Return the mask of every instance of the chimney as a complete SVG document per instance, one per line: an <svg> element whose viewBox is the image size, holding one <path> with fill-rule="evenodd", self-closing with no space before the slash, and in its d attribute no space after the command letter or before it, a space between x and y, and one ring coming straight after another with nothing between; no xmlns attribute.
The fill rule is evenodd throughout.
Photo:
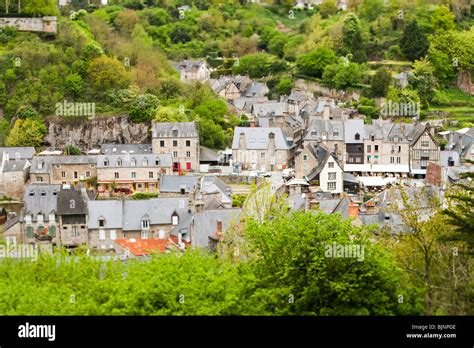
<svg viewBox="0 0 474 348"><path fill-rule="evenodd" d="M354 202L350 202L349 207L349 216L352 217L358 217L359 213L359 206L358 204Z"/></svg>
<svg viewBox="0 0 474 348"><path fill-rule="evenodd" d="M217 236L219 240L222 240L222 222L221 220L217 220Z"/></svg>

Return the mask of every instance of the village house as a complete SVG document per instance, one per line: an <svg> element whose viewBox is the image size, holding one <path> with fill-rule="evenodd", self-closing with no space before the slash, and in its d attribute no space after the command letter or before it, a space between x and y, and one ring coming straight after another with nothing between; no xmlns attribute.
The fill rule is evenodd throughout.
<svg viewBox="0 0 474 348"><path fill-rule="evenodd" d="M24 203L24 207L21 219L21 232L24 237L24 242L31 243L51 243L58 246L60 243L58 230L59 224L57 217L57 210L58 194L61 188L61 185L37 184L30 185L25 185L25 190L23 199Z"/></svg>
<svg viewBox="0 0 474 348"><path fill-rule="evenodd" d="M152 146L154 154L171 154L172 158L172 171L177 173L182 172L199 171L200 156L199 136L195 122L153 122L152 127Z"/></svg>
<svg viewBox="0 0 474 348"><path fill-rule="evenodd" d="M128 193L139 192L158 192L158 183L159 179L162 174L171 174L172 159L170 154L136 154L124 153L126 154L108 155L101 155L97 156L97 181L99 193L104 194L108 194L116 192Z"/></svg>
<svg viewBox="0 0 474 348"><path fill-rule="evenodd" d="M431 132L431 129L428 124L424 125L422 124L417 124L408 128L406 137L410 143L410 173L413 175L425 175L428 162L432 162L439 163L440 149Z"/></svg>
<svg viewBox="0 0 474 348"><path fill-rule="evenodd" d="M75 156L51 156L51 184L68 184L75 185L80 182L86 182L92 178L97 177L97 157L95 156L73 155ZM39 165L41 162L37 162Z"/></svg>
<svg viewBox="0 0 474 348"><path fill-rule="evenodd" d="M310 122L303 140L303 147L311 143L322 143L342 161L344 158L345 151L344 132L344 123L339 120L326 120L313 118Z"/></svg>
<svg viewBox="0 0 474 348"><path fill-rule="evenodd" d="M280 115L282 116L275 115L273 112L266 115L258 117L258 127L270 127L281 128L287 140L291 144L293 144L296 149L300 148L302 146L304 133L303 122L299 117L286 115L286 116Z"/></svg>
<svg viewBox="0 0 474 348"><path fill-rule="evenodd" d="M343 192L343 169L336 156L323 144L318 144L312 143L305 146L302 152L295 158L295 178L304 178L313 186L319 187L322 191L329 192L333 194L339 194Z"/></svg>
<svg viewBox="0 0 474 348"><path fill-rule="evenodd" d="M461 160L474 160L474 127L470 128L466 128L455 131L449 131L445 132L448 143L445 147L445 149L455 151L459 153Z"/></svg>
<svg viewBox="0 0 474 348"><path fill-rule="evenodd" d="M288 143L281 129L269 127L267 128L262 127L250 128L236 127L234 131L234 135L232 147L233 153L232 157L234 165L239 165L242 170L253 170L272 171L284 169L292 165L293 160L292 145Z"/></svg>
<svg viewBox="0 0 474 348"><path fill-rule="evenodd" d="M176 69L180 74L180 80L183 82L190 82L197 81L204 82L210 78L210 71L205 60L184 60L174 65Z"/></svg>
<svg viewBox="0 0 474 348"><path fill-rule="evenodd" d="M224 208L232 208L232 188L226 184L216 176L204 176L201 178L200 189L201 199L205 207L217 203L218 206L222 206Z"/></svg>
<svg viewBox="0 0 474 348"><path fill-rule="evenodd" d="M0 147L0 194L5 195L12 198L21 199L24 191L24 186L28 178L31 161L36 150L32 147Z"/></svg>
<svg viewBox="0 0 474 348"><path fill-rule="evenodd" d="M115 249L115 241L118 239L140 240L141 239L168 239L172 229L180 223L182 219L189 219L189 203L187 197L170 197L168 198L156 198L140 200L104 200L90 201L88 204L88 214L89 246L100 249ZM187 235L182 238L189 238Z"/></svg>
<svg viewBox="0 0 474 348"><path fill-rule="evenodd" d="M30 181L31 184L41 183L50 184L52 183L52 168L53 156L34 156L32 160L31 166L29 171Z"/></svg>
<svg viewBox="0 0 474 348"><path fill-rule="evenodd" d="M68 185L64 185L57 195L57 215L60 228L59 231L59 245L71 248L78 247L82 245L88 245L87 214L87 202L95 197L94 196L93 192L82 189L75 189Z"/></svg>
<svg viewBox="0 0 474 348"><path fill-rule="evenodd" d="M344 135L346 155L345 162L347 164L364 164L364 142L365 134L364 121L359 119L356 120L348 120L344 122Z"/></svg>

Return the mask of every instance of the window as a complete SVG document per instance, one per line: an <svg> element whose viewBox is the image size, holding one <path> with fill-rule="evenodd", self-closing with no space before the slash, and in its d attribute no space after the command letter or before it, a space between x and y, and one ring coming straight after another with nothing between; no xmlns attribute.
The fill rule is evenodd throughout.
<svg viewBox="0 0 474 348"><path fill-rule="evenodd" d="M76 171L74 171L74 179L77 179L78 177L78 172Z"/></svg>
<svg viewBox="0 0 474 348"><path fill-rule="evenodd" d="M179 221L179 217L175 212L172 216L172 225L178 225Z"/></svg>
<svg viewBox="0 0 474 348"><path fill-rule="evenodd" d="M190 147L191 145L191 141L190 140L186 140L186 147Z"/></svg>
<svg viewBox="0 0 474 348"><path fill-rule="evenodd" d="M328 162L328 168L334 168L334 162Z"/></svg>
<svg viewBox="0 0 474 348"><path fill-rule="evenodd" d="M361 162L361 158L359 157L358 156L355 160L356 163L360 163Z"/></svg>
<svg viewBox="0 0 474 348"><path fill-rule="evenodd" d="M329 174L328 172L328 180L336 180L336 174L338 173L334 172L330 172Z"/></svg>
<svg viewBox="0 0 474 348"><path fill-rule="evenodd" d="M367 155L367 162L370 162L371 158L370 154L368 157Z"/></svg>
<svg viewBox="0 0 474 348"><path fill-rule="evenodd" d="M131 172L131 178L134 179L136 178L136 172Z"/></svg>
<svg viewBox="0 0 474 348"><path fill-rule="evenodd" d="M149 220L147 220L145 219L141 221L141 228L144 229L149 229Z"/></svg>
<svg viewBox="0 0 474 348"><path fill-rule="evenodd" d="M115 240L116 238L116 230L110 230L110 238L111 240Z"/></svg>
<svg viewBox="0 0 474 348"><path fill-rule="evenodd" d="M392 153L395 152L395 146L392 145L391 150Z"/></svg>
<svg viewBox="0 0 474 348"><path fill-rule="evenodd" d="M176 157L174 158L178 157L178 152L177 151L173 151L173 157Z"/></svg>
<svg viewBox="0 0 474 348"><path fill-rule="evenodd" d="M80 234L77 226L72 226L71 236L74 237L78 237Z"/></svg>
<svg viewBox="0 0 474 348"><path fill-rule="evenodd" d="M164 239L165 237L165 231L161 229L159 231L159 239Z"/></svg>
<svg viewBox="0 0 474 348"><path fill-rule="evenodd" d="M148 161L145 157L145 159L143 159L142 164L142 166L146 166L144 167L148 166Z"/></svg>
<svg viewBox="0 0 474 348"><path fill-rule="evenodd" d="M401 152L401 146L398 146L398 152Z"/></svg>
<svg viewBox="0 0 474 348"><path fill-rule="evenodd" d="M161 159L157 158L155 160L155 165L159 166L160 164L160 160Z"/></svg>
<svg viewBox="0 0 474 348"><path fill-rule="evenodd" d="M103 166L106 167L108 167L109 163L109 161L108 160L104 160L103 162Z"/></svg>
<svg viewBox="0 0 474 348"><path fill-rule="evenodd" d="M392 164L396 163L394 161L395 158L394 157L390 157L390 163Z"/></svg>
<svg viewBox="0 0 474 348"><path fill-rule="evenodd" d="M328 182L328 186L327 184L328 190L335 190L336 188L336 182Z"/></svg>
<svg viewBox="0 0 474 348"><path fill-rule="evenodd" d="M117 167L121 167L122 165L122 161L123 160L119 159L117 161Z"/></svg>
<svg viewBox="0 0 474 348"><path fill-rule="evenodd" d="M371 141L375 141L375 136L373 135L371 135Z"/></svg>
<svg viewBox="0 0 474 348"><path fill-rule="evenodd" d="M429 141L421 141L421 146L424 147L429 147Z"/></svg>
<svg viewBox="0 0 474 348"><path fill-rule="evenodd" d="M378 160L379 156L377 155L375 155L374 158L376 161Z"/></svg>
<svg viewBox="0 0 474 348"><path fill-rule="evenodd" d="M191 157L191 152L190 151L186 151L186 157L189 158Z"/></svg>
<svg viewBox="0 0 474 348"><path fill-rule="evenodd" d="M173 147L177 147L178 145L178 141L177 140L173 140Z"/></svg>
<svg viewBox="0 0 474 348"><path fill-rule="evenodd" d="M55 214L49 214L49 221L50 223L54 223L55 221Z"/></svg>
<svg viewBox="0 0 474 348"><path fill-rule="evenodd" d="M333 137L338 137L339 135L338 129L334 129L333 133Z"/></svg>
<svg viewBox="0 0 474 348"><path fill-rule="evenodd" d="M37 216L37 220L38 224L42 224L44 221L44 216L42 214L38 214Z"/></svg>
<svg viewBox="0 0 474 348"><path fill-rule="evenodd" d="M304 154L303 156L303 160L306 161L308 160L308 155Z"/></svg>
<svg viewBox="0 0 474 348"><path fill-rule="evenodd" d="M429 160L429 156L421 156L421 169L426 169L427 165L427 163Z"/></svg>
<svg viewBox="0 0 474 348"><path fill-rule="evenodd" d="M66 177L66 172L62 171L61 173L61 177L64 178Z"/></svg>
<svg viewBox="0 0 474 348"><path fill-rule="evenodd" d="M134 167L135 165L136 167L136 159L132 159L130 165Z"/></svg>
<svg viewBox="0 0 474 348"><path fill-rule="evenodd" d="M380 146L376 145L373 147L375 148L375 152L378 152L379 148L379 147Z"/></svg>
<svg viewBox="0 0 474 348"><path fill-rule="evenodd" d="M30 214L26 214L28 215L25 215L25 221L28 225L29 224L32 222L32 216Z"/></svg>
<svg viewBox="0 0 474 348"><path fill-rule="evenodd" d="M141 239L148 239L148 231L146 230L142 230L141 233Z"/></svg>
<svg viewBox="0 0 474 348"><path fill-rule="evenodd" d="M153 172L149 172L149 178L153 178Z"/></svg>
<svg viewBox="0 0 474 348"><path fill-rule="evenodd" d="M106 239L106 235L105 230L101 229L99 231L99 240L104 240Z"/></svg>
<svg viewBox="0 0 474 348"><path fill-rule="evenodd" d="M371 145L367 145L367 152L371 152Z"/></svg>
<svg viewBox="0 0 474 348"><path fill-rule="evenodd" d="M119 178L119 172L114 172L114 176L116 180L117 179Z"/></svg>
<svg viewBox="0 0 474 348"><path fill-rule="evenodd" d="M86 171L85 176L87 177L85 178L90 178L91 174L90 175L90 171Z"/></svg>
<svg viewBox="0 0 474 348"><path fill-rule="evenodd" d="M401 162L401 157L397 157L397 164L400 164Z"/></svg>
<svg viewBox="0 0 474 348"><path fill-rule="evenodd" d="M165 147L165 141L164 140L160 140L160 147Z"/></svg>
<svg viewBox="0 0 474 348"><path fill-rule="evenodd" d="M98 222L99 227L105 227L105 220L104 218L100 218L99 217Z"/></svg>
<svg viewBox="0 0 474 348"><path fill-rule="evenodd" d="M360 140L360 135L361 134L357 133L355 135L355 140Z"/></svg>

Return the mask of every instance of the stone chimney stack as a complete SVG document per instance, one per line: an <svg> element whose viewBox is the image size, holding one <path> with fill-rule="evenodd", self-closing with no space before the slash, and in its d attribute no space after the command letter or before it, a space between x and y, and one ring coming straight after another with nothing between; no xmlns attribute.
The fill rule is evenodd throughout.
<svg viewBox="0 0 474 348"><path fill-rule="evenodd" d="M221 220L217 220L217 236L219 240L222 240L222 222Z"/></svg>

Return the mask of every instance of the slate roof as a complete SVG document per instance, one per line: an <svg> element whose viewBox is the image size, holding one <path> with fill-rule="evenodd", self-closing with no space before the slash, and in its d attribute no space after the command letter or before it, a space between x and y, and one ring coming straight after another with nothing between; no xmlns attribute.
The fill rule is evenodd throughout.
<svg viewBox="0 0 474 348"><path fill-rule="evenodd" d="M137 154L147 154L152 153L152 144L103 144L101 147L102 154L120 154L124 153Z"/></svg>
<svg viewBox="0 0 474 348"><path fill-rule="evenodd" d="M201 183L201 193L208 194L221 193L221 203L228 203L233 201L231 197L232 193L232 188L226 184L216 176L203 176Z"/></svg>
<svg viewBox="0 0 474 348"><path fill-rule="evenodd" d="M337 120L330 120L312 119L309 124L307 130L305 138L306 140L310 140L319 141L323 140L323 135L327 135L326 136L325 140L334 141L344 141L344 125L343 121Z"/></svg>
<svg viewBox="0 0 474 348"><path fill-rule="evenodd" d="M60 190L57 196L57 215L83 215L87 214L87 206L83 192L79 189L69 188L71 189L64 189Z"/></svg>
<svg viewBox="0 0 474 348"><path fill-rule="evenodd" d="M5 161L4 166L3 164L2 172L19 172L24 170L27 166L29 162L27 161L29 160L11 160L9 161Z"/></svg>
<svg viewBox="0 0 474 348"><path fill-rule="evenodd" d="M448 163L451 158L454 162L454 166L459 166L461 163L460 155L459 152L455 151L440 151L440 158L439 163L441 166L448 167Z"/></svg>
<svg viewBox="0 0 474 348"><path fill-rule="evenodd" d="M243 94L247 97L264 97L265 95L268 91L268 87L263 83L257 82L253 82L248 87Z"/></svg>
<svg viewBox="0 0 474 348"><path fill-rule="evenodd" d="M418 124L414 125L407 125L407 132L406 134L407 138L411 145L415 144L420 137L425 131L427 129L426 125L421 124Z"/></svg>
<svg viewBox="0 0 474 348"><path fill-rule="evenodd" d="M74 156L52 156L52 163L55 164L64 164L62 165L71 164L96 164L97 162L97 156L72 155Z"/></svg>
<svg viewBox="0 0 474 348"><path fill-rule="evenodd" d="M123 207L123 230L126 231L141 230L141 220L146 219L150 220L150 225L164 225L172 223L172 214L177 213L179 217L179 220L185 218L185 216L189 214L188 199L185 197L171 197L167 198L157 198L141 200L125 200Z"/></svg>
<svg viewBox="0 0 474 348"><path fill-rule="evenodd" d="M53 159L49 156L37 156L33 157L32 162L30 169L30 174L41 174L50 173ZM41 168L40 164L42 164Z"/></svg>
<svg viewBox="0 0 474 348"><path fill-rule="evenodd" d="M256 116L265 115L272 113L275 115L280 116L278 115L283 115L288 112L288 105L289 104L280 102L272 101L268 101L270 102L260 103L256 103L252 104L251 113Z"/></svg>
<svg viewBox="0 0 474 348"><path fill-rule="evenodd" d="M121 229L123 224L123 201L119 200L94 200L88 202L87 206L88 214L88 229L98 229L103 227L99 227L99 218L103 218L105 221L105 226L102 228L111 229Z"/></svg>
<svg viewBox="0 0 474 348"><path fill-rule="evenodd" d="M180 69L189 72L198 70L202 65L206 65L206 62L203 60L184 60L178 63L179 70Z"/></svg>
<svg viewBox="0 0 474 348"><path fill-rule="evenodd" d="M233 221L237 221L239 215L242 209L222 209L220 210L208 210L198 213L194 214L193 227L193 239L194 243L193 246L200 247L208 247L209 243L209 237L217 232L217 222L219 219L222 223L222 230L223 232L230 226Z"/></svg>
<svg viewBox="0 0 474 348"><path fill-rule="evenodd" d="M97 168L110 168L133 167L145 167L144 163L147 162L146 167L171 167L172 163L172 158L171 154L122 154L120 155L101 155L95 156L97 163ZM108 166L104 166L104 161L108 160ZM122 163L120 167L117 165L120 159ZM136 161L136 165L132 166L133 159ZM156 164L156 160L159 160L159 165Z"/></svg>
<svg viewBox="0 0 474 348"><path fill-rule="evenodd" d="M195 122L153 122L152 127L152 138L161 138L194 137L198 137L197 127ZM177 136L173 134L173 131L177 131Z"/></svg>
<svg viewBox="0 0 474 348"><path fill-rule="evenodd" d="M335 156L332 156L330 152L327 147L322 144L316 144L312 143L308 145L313 155L317 160L318 164L308 176L307 175L308 180L312 180L322 171L326 164L331 155L338 166L342 167Z"/></svg>
<svg viewBox="0 0 474 348"><path fill-rule="evenodd" d="M48 221L49 217L48 214L57 212L57 201L58 193L61 189L60 185L38 184L32 184L28 185L25 185L25 190L23 198L24 204L24 210L25 214L33 214L32 220L36 222L36 215L40 213L45 214L44 221Z"/></svg>
<svg viewBox="0 0 474 348"><path fill-rule="evenodd" d="M249 150L256 149L266 150L268 147L269 134L273 133L275 137L275 146L277 150L287 150L292 147L287 143L285 136L280 128L270 127L255 127L251 128L241 127L236 127L234 130L234 136L233 140L232 149ZM244 134L245 138L245 149L239 149L239 142L241 134Z"/></svg>
<svg viewBox="0 0 474 348"><path fill-rule="evenodd" d="M233 99L233 105L239 110L250 112L251 106L255 103L260 103L267 102L269 98L265 97L250 98L246 97L242 97L238 98Z"/></svg>
<svg viewBox="0 0 474 348"><path fill-rule="evenodd" d="M344 122L344 141L347 143L362 143L364 142L365 134L364 121L360 119L355 119L351 120L348 120ZM360 137L359 140L356 140L355 137L356 134L359 134Z"/></svg>
<svg viewBox="0 0 474 348"><path fill-rule="evenodd" d="M160 182L160 192L165 192L180 193L182 187L185 188L185 192L188 193L193 192L197 189L199 181L199 176L189 175L180 176L178 175L162 175Z"/></svg>
<svg viewBox="0 0 474 348"><path fill-rule="evenodd" d="M217 152L213 150L203 146L200 146L200 162L214 162L219 161L220 157Z"/></svg>
<svg viewBox="0 0 474 348"><path fill-rule="evenodd" d="M10 160L19 159L30 159L35 155L36 151L34 147L0 147L0 161L2 160L5 153L9 154L9 158Z"/></svg>

